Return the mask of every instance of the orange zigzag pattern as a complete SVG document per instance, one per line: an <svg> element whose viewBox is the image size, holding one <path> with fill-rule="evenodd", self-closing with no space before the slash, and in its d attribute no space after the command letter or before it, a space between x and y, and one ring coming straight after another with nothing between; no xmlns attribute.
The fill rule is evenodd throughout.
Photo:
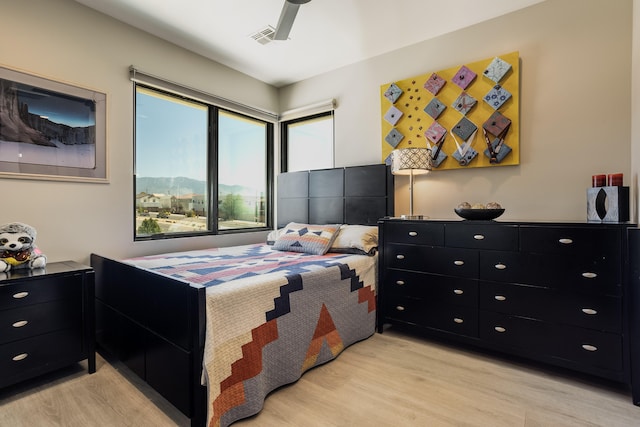
<svg viewBox="0 0 640 427"><path fill-rule="evenodd" d="M376 296L371 287L372 286L366 286L368 287L363 287L358 290L358 303L368 302L368 312L370 313L376 309Z"/></svg>
<svg viewBox="0 0 640 427"><path fill-rule="evenodd" d="M244 404L245 400L243 381L254 377L262 371L262 350L264 346L278 338L277 319L273 319L252 330L252 341L242 346L243 357L232 364L232 374L221 382L221 391L213 403L213 416L210 423L210 427L220 427L220 416L232 408ZM333 355L336 356L344 349L344 345L330 314L325 304L323 304L312 340L307 352L302 368L302 373L314 366L318 358L324 341L326 340ZM368 312L374 311L376 307L376 297L370 286L358 289L358 303L368 303Z"/></svg>
<svg viewBox="0 0 640 427"><path fill-rule="evenodd" d="M252 341L242 346L242 351L243 357L232 364L232 374L220 383L221 392L213 402L213 416L209 426L216 427L220 425L220 416L232 408L243 404L245 400L243 381L256 376L262 371L262 348L269 343L276 340L278 336L277 319L273 319L252 330Z"/></svg>

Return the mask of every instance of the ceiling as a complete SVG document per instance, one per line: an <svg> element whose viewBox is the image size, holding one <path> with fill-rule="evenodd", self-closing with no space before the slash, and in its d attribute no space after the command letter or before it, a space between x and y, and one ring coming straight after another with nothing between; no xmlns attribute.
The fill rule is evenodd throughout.
<svg viewBox="0 0 640 427"><path fill-rule="evenodd" d="M260 43L250 36L269 26L276 27L285 0L74 0L80 3L170 42L277 87L281 87L329 71L487 20L538 3L544 0L458 0L454 1L432 0L313 0L300 6L288 40Z"/></svg>

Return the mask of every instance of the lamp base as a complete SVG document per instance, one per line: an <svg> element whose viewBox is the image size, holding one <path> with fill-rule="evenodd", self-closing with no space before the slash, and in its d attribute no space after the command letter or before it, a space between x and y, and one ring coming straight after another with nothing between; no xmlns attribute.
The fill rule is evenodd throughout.
<svg viewBox="0 0 640 427"><path fill-rule="evenodd" d="M424 215L401 215L400 219L416 220L420 220L425 219Z"/></svg>

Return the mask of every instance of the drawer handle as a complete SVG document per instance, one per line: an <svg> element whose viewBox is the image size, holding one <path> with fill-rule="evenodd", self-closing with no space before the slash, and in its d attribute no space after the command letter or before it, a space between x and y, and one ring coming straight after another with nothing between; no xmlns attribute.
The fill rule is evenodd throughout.
<svg viewBox="0 0 640 427"><path fill-rule="evenodd" d="M485 236L480 234L477 234L472 237L476 240L484 240Z"/></svg>
<svg viewBox="0 0 640 427"><path fill-rule="evenodd" d="M20 361L25 359L29 356L28 355L27 353L22 353L17 355L12 358L13 361Z"/></svg>
<svg viewBox="0 0 640 427"><path fill-rule="evenodd" d="M406 283L402 280L397 280L396 283L397 285L402 286Z"/></svg>
<svg viewBox="0 0 640 427"><path fill-rule="evenodd" d="M461 266L465 264L466 263L462 260L455 260L454 263L454 265L459 266Z"/></svg>
<svg viewBox="0 0 640 427"><path fill-rule="evenodd" d="M599 349L595 346L587 344L583 344L582 347L585 350L592 352L594 352L598 350Z"/></svg>
<svg viewBox="0 0 640 427"><path fill-rule="evenodd" d="M460 324L461 324L465 321L463 319L459 318L455 318L453 319L455 323Z"/></svg>
<svg viewBox="0 0 640 427"><path fill-rule="evenodd" d="M494 330L500 333L502 333L506 332L506 328L505 328L501 326L497 326L493 328L495 329Z"/></svg>
<svg viewBox="0 0 640 427"><path fill-rule="evenodd" d="M15 294L14 293L13 298L17 299L21 299L27 297L29 294L29 292L19 292Z"/></svg>
<svg viewBox="0 0 640 427"><path fill-rule="evenodd" d="M499 263L494 266L494 267L499 270L503 270L507 268L507 266L505 264Z"/></svg>
<svg viewBox="0 0 640 427"><path fill-rule="evenodd" d="M15 328L19 328L24 326L27 325L28 321L25 320L21 320L14 323L11 325Z"/></svg>
<svg viewBox="0 0 640 427"><path fill-rule="evenodd" d="M409 236L414 237L418 235L419 234L415 231L409 231L408 234Z"/></svg>
<svg viewBox="0 0 640 427"><path fill-rule="evenodd" d="M495 300L500 301L505 301L507 299L506 296L500 295L495 295L494 298Z"/></svg>
<svg viewBox="0 0 640 427"><path fill-rule="evenodd" d="M582 276L589 279L596 278L597 276L597 274L592 272L586 272L582 273Z"/></svg>
<svg viewBox="0 0 640 427"><path fill-rule="evenodd" d="M569 238L561 238L557 241L559 241L559 243L567 245L573 243L573 240Z"/></svg>
<svg viewBox="0 0 640 427"><path fill-rule="evenodd" d="M454 289L454 293L457 295L461 295L465 292L463 290L459 289Z"/></svg>
<svg viewBox="0 0 640 427"><path fill-rule="evenodd" d="M399 311L404 311L405 309L405 307L403 306L396 306L396 310Z"/></svg>
<svg viewBox="0 0 640 427"><path fill-rule="evenodd" d="M587 308L583 308L581 311L586 314L589 315L593 315L597 314L597 311L593 309Z"/></svg>
<svg viewBox="0 0 640 427"><path fill-rule="evenodd" d="M406 257L405 256L401 254L398 254L396 257L397 259L402 260Z"/></svg>

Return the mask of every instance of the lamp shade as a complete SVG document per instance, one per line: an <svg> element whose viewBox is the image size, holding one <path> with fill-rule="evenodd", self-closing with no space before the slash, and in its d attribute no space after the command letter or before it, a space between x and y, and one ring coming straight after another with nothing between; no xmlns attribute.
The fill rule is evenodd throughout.
<svg viewBox="0 0 640 427"><path fill-rule="evenodd" d="M429 149L425 148L403 148L392 151L391 156L391 172L395 175L412 175L428 173L431 169L431 154Z"/></svg>

